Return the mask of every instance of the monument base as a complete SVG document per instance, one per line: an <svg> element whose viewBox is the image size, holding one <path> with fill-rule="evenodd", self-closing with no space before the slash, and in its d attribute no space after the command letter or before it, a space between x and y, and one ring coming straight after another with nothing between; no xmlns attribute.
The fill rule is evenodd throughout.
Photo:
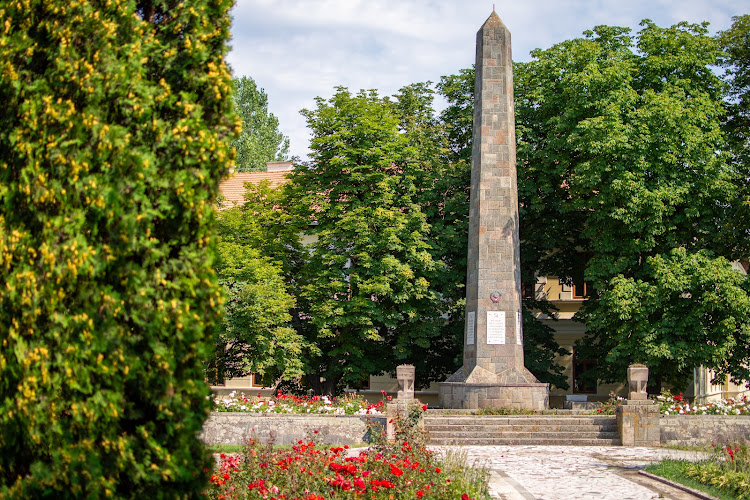
<svg viewBox="0 0 750 500"><path fill-rule="evenodd" d="M539 383L533 375L524 368L520 370L512 369L496 374L480 367L476 366L469 372L463 367L445 381L439 384L439 403L442 408L463 409L496 408L506 408L530 410L544 410L548 408L549 400L549 384Z"/></svg>

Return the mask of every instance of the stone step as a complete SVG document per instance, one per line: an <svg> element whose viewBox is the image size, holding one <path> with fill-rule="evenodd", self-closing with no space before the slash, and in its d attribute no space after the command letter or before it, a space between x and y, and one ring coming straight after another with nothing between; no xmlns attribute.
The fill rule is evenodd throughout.
<svg viewBox="0 0 750 500"><path fill-rule="evenodd" d="M615 416L589 415L511 415L507 416L465 415L425 415L424 422L428 435L428 440L431 444L478 445L530 445L534 444L562 446L567 445L592 446L613 446L621 444Z"/></svg>
<svg viewBox="0 0 750 500"><path fill-rule="evenodd" d="M536 425L603 425L612 424L616 425L616 418L613 416L566 416L562 417L554 416L547 417L529 416L425 416L424 419L425 424L457 425L506 425L513 424Z"/></svg>
<svg viewBox="0 0 750 500"><path fill-rule="evenodd" d="M459 446L468 445L504 445L508 446L529 445L566 446L621 446L621 439L563 439L553 438L547 439L514 437L516 438L467 438L459 440L452 438L429 439L429 444L434 445L455 445Z"/></svg>
<svg viewBox="0 0 750 500"><path fill-rule="evenodd" d="M431 431L460 432L496 431L501 432L585 432L617 431L617 424L589 425L551 425L547 424L531 425L516 424L504 425L476 425L472 424L460 425L447 425L436 423L431 423L424 426Z"/></svg>
<svg viewBox="0 0 750 500"><path fill-rule="evenodd" d="M513 437L533 438L538 437L541 439L550 439L558 437L561 439L592 439L601 438L610 439L619 438L618 431L569 432L562 431L544 432L535 431L531 432L525 431L483 431L473 432L451 431L436 431L428 428L430 438L440 439L453 437L457 439L470 438L492 438L496 437L500 438Z"/></svg>

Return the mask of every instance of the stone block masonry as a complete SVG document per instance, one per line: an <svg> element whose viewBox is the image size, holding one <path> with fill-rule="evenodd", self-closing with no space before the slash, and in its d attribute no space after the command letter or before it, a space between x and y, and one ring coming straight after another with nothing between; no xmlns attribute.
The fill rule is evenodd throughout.
<svg viewBox="0 0 750 500"><path fill-rule="evenodd" d="M696 415L661 415L659 419L660 431L660 442L662 446L698 446L750 444L750 416Z"/></svg>
<svg viewBox="0 0 750 500"><path fill-rule="evenodd" d="M660 442L659 410L659 406L652 401L648 400L628 400L623 404L618 406L616 412L617 424L622 446L635 446L658 447Z"/></svg>
<svg viewBox="0 0 750 500"><path fill-rule="evenodd" d="M207 420L199 437L205 444L233 444L238 445L247 444L251 438L259 442L281 445L291 445L314 436L325 444L358 446L366 442L371 431L370 424L375 424L385 428L386 418L382 415L341 415L279 414L231 412L214 412Z"/></svg>
<svg viewBox="0 0 750 500"><path fill-rule="evenodd" d="M468 409L505 406L522 409L544 410L548 404L548 384L541 384L524 366L521 303L520 255L513 90L513 74L510 32L494 11L477 33L472 162L470 193L469 233L467 255L466 317L463 356L463 366L440 386L440 405L445 408L461 408Z"/></svg>

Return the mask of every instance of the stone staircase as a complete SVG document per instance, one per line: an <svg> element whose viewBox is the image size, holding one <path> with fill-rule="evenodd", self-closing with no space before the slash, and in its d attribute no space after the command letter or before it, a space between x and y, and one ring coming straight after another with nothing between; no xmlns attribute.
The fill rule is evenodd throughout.
<svg viewBox="0 0 750 500"><path fill-rule="evenodd" d="M517 415L496 416L465 414L448 414L429 410L423 417L425 429L428 433L428 443L434 445L520 445L589 446L617 446L621 445L615 416L582 414Z"/></svg>

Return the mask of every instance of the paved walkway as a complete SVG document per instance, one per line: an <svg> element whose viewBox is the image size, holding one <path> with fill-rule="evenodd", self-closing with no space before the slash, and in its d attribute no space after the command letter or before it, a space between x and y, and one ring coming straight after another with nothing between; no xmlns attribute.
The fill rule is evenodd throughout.
<svg viewBox="0 0 750 500"><path fill-rule="evenodd" d="M561 446L465 446L461 447L434 447L438 449L465 452L469 462L490 469L490 489L493 498L507 500L567 500L571 499L622 500L637 500L661 498L676 500L696 499L696 497L638 474L638 470L647 464L667 458L699 459L700 453L665 449L647 448Z"/></svg>

